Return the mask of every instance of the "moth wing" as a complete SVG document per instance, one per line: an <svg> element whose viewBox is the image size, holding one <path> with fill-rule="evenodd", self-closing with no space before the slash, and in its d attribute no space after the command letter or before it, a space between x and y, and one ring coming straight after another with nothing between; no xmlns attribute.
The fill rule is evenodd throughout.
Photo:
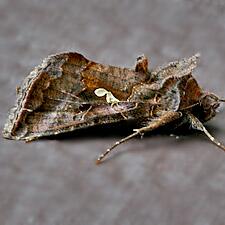
<svg viewBox="0 0 225 225"><path fill-rule="evenodd" d="M130 103L126 102L126 98L132 90L132 82L140 82L145 79L144 75L133 72L135 71L100 64L90 61L83 56L77 53L63 53L51 56L44 60L41 65L37 67L26 77L20 90L14 107L10 111L8 119L3 131L3 136L6 138L22 140L31 140L42 136L46 136L56 134L94 125L101 121L101 123L108 123L123 120L127 115L123 116L124 112L129 112L128 118L134 118L132 112L139 109L135 103ZM103 88L108 91L120 101L119 104L113 107L107 102L104 96L100 98L94 92L97 88ZM125 83L121 82L121 73L123 76Z"/></svg>
<svg viewBox="0 0 225 225"><path fill-rule="evenodd" d="M155 80L161 81L166 78L171 77L181 77L192 73L195 68L196 68L198 59L200 56L201 55L197 54L189 58L184 58L184 59L172 62L169 63L159 67L151 71L152 76L156 79Z"/></svg>
<svg viewBox="0 0 225 225"><path fill-rule="evenodd" d="M36 139L40 137L54 135L71 131L78 129L85 128L100 124L105 124L119 122L125 120L134 120L148 116L148 112L143 104L147 103L121 102L112 106L105 102L84 102L80 104L66 101L66 99L64 103L57 100L52 99L52 104L54 104L56 108L53 110L46 105L43 105L37 109L33 111L28 111L26 110L25 114L20 122L20 126L18 126L14 133L6 133L5 137L12 139L24 140L29 141Z"/></svg>

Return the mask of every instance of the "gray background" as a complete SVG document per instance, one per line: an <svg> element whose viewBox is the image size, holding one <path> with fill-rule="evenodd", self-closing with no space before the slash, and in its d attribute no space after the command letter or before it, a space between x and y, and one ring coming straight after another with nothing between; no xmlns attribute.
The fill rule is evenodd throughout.
<svg viewBox="0 0 225 225"><path fill-rule="evenodd" d="M130 225L137 224L178 225L183 224L206 225L225 225L225 154L210 143L203 135L196 133L177 138L164 135L145 136L142 140L137 138L119 147L107 162L98 167L94 163L94 158L115 141L130 133L128 128L107 127L72 133L67 136L42 140L27 144L20 142L0 139L0 225L7 225L71 225L95 225L116 224ZM195 74L202 87L225 97L225 4L223 0L140 0L136 1L120 0L90 0L86 1L58 0L0 0L0 125L2 130L9 108L15 103L15 88L32 69L36 65L47 55L63 51L77 51L83 53L86 57L99 62L126 67L133 67L135 59L138 55L143 53L149 57L153 67L159 64L200 52L202 56L200 64ZM220 139L225 142L225 118L224 106L214 120L208 123L209 129Z"/></svg>

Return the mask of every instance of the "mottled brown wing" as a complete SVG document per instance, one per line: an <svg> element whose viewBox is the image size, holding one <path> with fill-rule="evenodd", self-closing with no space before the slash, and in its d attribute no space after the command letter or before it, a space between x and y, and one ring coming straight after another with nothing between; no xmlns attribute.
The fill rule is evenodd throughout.
<svg viewBox="0 0 225 225"><path fill-rule="evenodd" d="M160 66L155 69L151 71L151 75L154 81L160 83L161 83L163 79L171 77L180 77L188 75L186 74L191 74L196 67L199 56L199 54L196 54L189 58L184 58L184 59L172 62L169 63L162 66Z"/></svg>
<svg viewBox="0 0 225 225"><path fill-rule="evenodd" d="M3 136L6 138L22 140L31 140L42 136L46 136L74 130L84 127L92 126L96 124L115 122L126 119L132 119L145 116L146 111L142 112L144 103L126 102L127 97L130 95L133 86L145 81L147 79L145 74L136 72L132 70L99 64L88 60L78 53L63 53L57 55L51 56L44 60L41 65L37 67L26 77L22 86L19 92L15 106L11 109L8 120L3 131ZM94 90L101 87L112 93L115 97L121 101L118 105L113 106L105 101L105 97L100 98L94 94Z"/></svg>
<svg viewBox="0 0 225 225"><path fill-rule="evenodd" d="M195 104L198 103L200 98L203 93L203 91L195 79L192 75L193 70L197 67L197 61L199 57L199 53L189 58L185 58L181 60L172 62L165 65L157 68L151 71L151 81L150 88L156 92L159 92L161 97L161 105L167 109L175 111L190 107Z"/></svg>

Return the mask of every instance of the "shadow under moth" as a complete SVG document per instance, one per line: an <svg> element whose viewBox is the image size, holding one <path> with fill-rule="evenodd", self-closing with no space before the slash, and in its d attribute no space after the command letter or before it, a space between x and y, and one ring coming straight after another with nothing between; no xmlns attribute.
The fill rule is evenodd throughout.
<svg viewBox="0 0 225 225"><path fill-rule="evenodd" d="M124 121L137 121L140 126L132 131L133 133L117 142L99 156L96 162L99 163L117 146L126 141L134 137L156 129L162 127L171 125L174 130L186 124L191 128L202 131L212 142L225 151L225 146L218 141L208 132L203 123L209 120L215 116L220 103L225 101L214 94L202 90L193 76L192 73L197 64L198 54L188 58L173 62L167 64L154 69L148 69L148 59L144 56L138 57L134 69L130 69L100 64L86 59L83 55L70 52L49 56L26 77L22 85L18 90L16 104L10 111L3 132L5 138L12 139L30 141L46 136L54 135L100 124L106 124Z"/></svg>

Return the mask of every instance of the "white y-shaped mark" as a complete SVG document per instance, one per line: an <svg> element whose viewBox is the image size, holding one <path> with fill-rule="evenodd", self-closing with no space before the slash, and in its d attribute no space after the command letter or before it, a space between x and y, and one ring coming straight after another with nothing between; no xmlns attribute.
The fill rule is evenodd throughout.
<svg viewBox="0 0 225 225"><path fill-rule="evenodd" d="M112 93L103 88L99 88L94 91L94 92L98 97L102 97L106 95L106 99L107 103L114 104L120 102L117 98L114 97Z"/></svg>

